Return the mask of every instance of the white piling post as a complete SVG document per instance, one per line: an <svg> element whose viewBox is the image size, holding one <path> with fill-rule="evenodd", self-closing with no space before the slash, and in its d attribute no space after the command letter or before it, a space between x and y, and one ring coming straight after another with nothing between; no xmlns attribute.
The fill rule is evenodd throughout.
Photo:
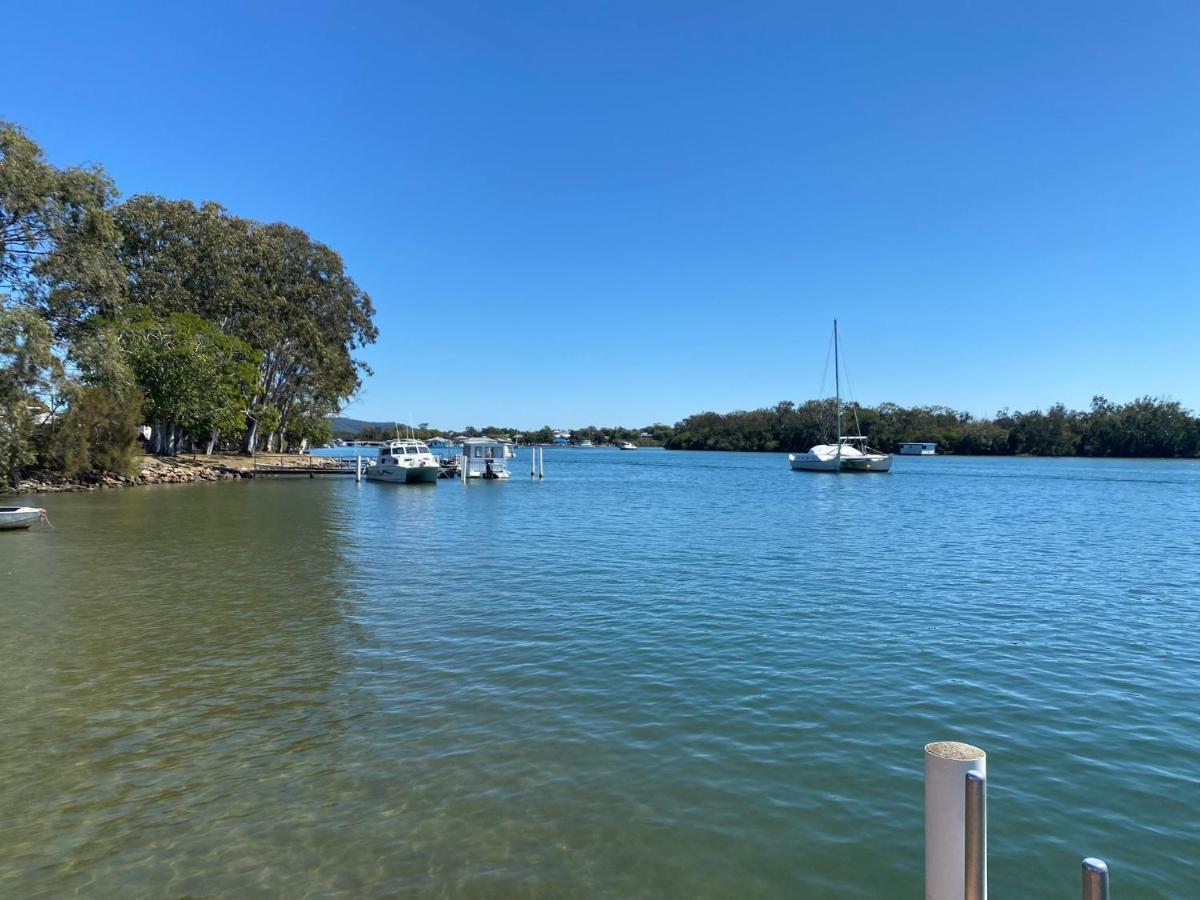
<svg viewBox="0 0 1200 900"><path fill-rule="evenodd" d="M356 483L361 483L362 472L361 454L356 454L356 479L355 477Z"/></svg>
<svg viewBox="0 0 1200 900"><path fill-rule="evenodd" d="M532 480L535 476L536 461L538 452L538 448L532 444L531 446L530 476Z"/></svg>
<svg viewBox="0 0 1200 900"><path fill-rule="evenodd" d="M1082 900L1109 900L1109 876L1107 864L1098 858L1085 858L1082 863Z"/></svg>
<svg viewBox="0 0 1200 900"><path fill-rule="evenodd" d="M468 475L469 457L469 447L465 447L460 457L460 479L463 484L467 484Z"/></svg>
<svg viewBox="0 0 1200 900"><path fill-rule="evenodd" d="M973 772L986 779L986 755L982 749L960 742L948 741L931 743L925 746L925 866L926 900L966 900L966 774ZM986 876L984 872L983 894L979 900L986 900Z"/></svg>
<svg viewBox="0 0 1200 900"><path fill-rule="evenodd" d="M539 472L538 476L539 480L544 479L544 448L539 448Z"/></svg>

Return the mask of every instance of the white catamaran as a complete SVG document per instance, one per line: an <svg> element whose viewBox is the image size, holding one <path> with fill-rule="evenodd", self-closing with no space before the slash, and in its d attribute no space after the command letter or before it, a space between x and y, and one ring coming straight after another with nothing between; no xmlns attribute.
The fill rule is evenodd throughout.
<svg viewBox="0 0 1200 900"><path fill-rule="evenodd" d="M838 324L835 318L834 325L835 391L837 439L835 444L822 444L814 446L806 453L789 454L790 465L793 470L839 472L889 472L893 456L872 449L866 445L866 437L862 435L842 435L842 409L840 397L840 373Z"/></svg>

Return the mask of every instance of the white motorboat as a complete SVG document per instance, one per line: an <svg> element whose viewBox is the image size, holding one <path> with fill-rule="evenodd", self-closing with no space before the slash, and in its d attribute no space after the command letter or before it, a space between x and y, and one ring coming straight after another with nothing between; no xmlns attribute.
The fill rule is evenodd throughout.
<svg viewBox="0 0 1200 900"><path fill-rule="evenodd" d="M377 458L374 463L366 468L365 475L368 480L396 483L435 483L440 473L440 464L423 441L412 439L392 440L379 450Z"/></svg>
<svg viewBox="0 0 1200 900"><path fill-rule="evenodd" d="M638 450L638 446L628 441L621 444L619 449L623 451L630 450Z"/></svg>
<svg viewBox="0 0 1200 900"><path fill-rule="evenodd" d="M45 510L40 508L24 507L0 507L0 530L9 530L26 529L47 518Z"/></svg>
<svg viewBox="0 0 1200 900"><path fill-rule="evenodd" d="M822 444L814 446L806 453L788 454L791 469L801 471L852 472L889 472L892 464L892 455L869 448L864 435L843 435L841 431L842 408L840 396L840 371L838 325L836 318L834 322L835 402L836 406L837 438L835 444ZM855 418L857 425L857 412Z"/></svg>

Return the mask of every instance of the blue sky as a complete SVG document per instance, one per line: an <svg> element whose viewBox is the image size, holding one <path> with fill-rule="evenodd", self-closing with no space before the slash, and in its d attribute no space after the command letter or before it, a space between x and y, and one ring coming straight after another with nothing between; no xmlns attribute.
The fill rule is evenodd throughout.
<svg viewBox="0 0 1200 900"><path fill-rule="evenodd" d="M1156 393L1200 408L1200 8L1194 3L800 3L496 2L484 3L39 4L25 7L5 45L0 116L22 123L56 163L102 162L123 190L221 202L239 215L294 223L337 249L378 307L379 342L364 354L376 372L347 413L365 418L528 426L672 422L693 411L749 408L817 394L833 316L840 317L855 395L861 402L940 403L979 413Z"/></svg>

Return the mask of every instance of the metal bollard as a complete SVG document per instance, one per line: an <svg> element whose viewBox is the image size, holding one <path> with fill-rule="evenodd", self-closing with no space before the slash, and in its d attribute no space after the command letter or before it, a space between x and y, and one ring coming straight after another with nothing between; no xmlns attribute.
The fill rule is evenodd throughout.
<svg viewBox="0 0 1200 900"><path fill-rule="evenodd" d="M1082 862L1082 900L1109 900L1109 877L1107 863L1097 858L1085 858Z"/></svg>
<svg viewBox="0 0 1200 900"><path fill-rule="evenodd" d="M964 833L965 837L964 858L964 900L987 900L987 825L986 802L986 779L982 772L968 771L965 776L965 810Z"/></svg>

